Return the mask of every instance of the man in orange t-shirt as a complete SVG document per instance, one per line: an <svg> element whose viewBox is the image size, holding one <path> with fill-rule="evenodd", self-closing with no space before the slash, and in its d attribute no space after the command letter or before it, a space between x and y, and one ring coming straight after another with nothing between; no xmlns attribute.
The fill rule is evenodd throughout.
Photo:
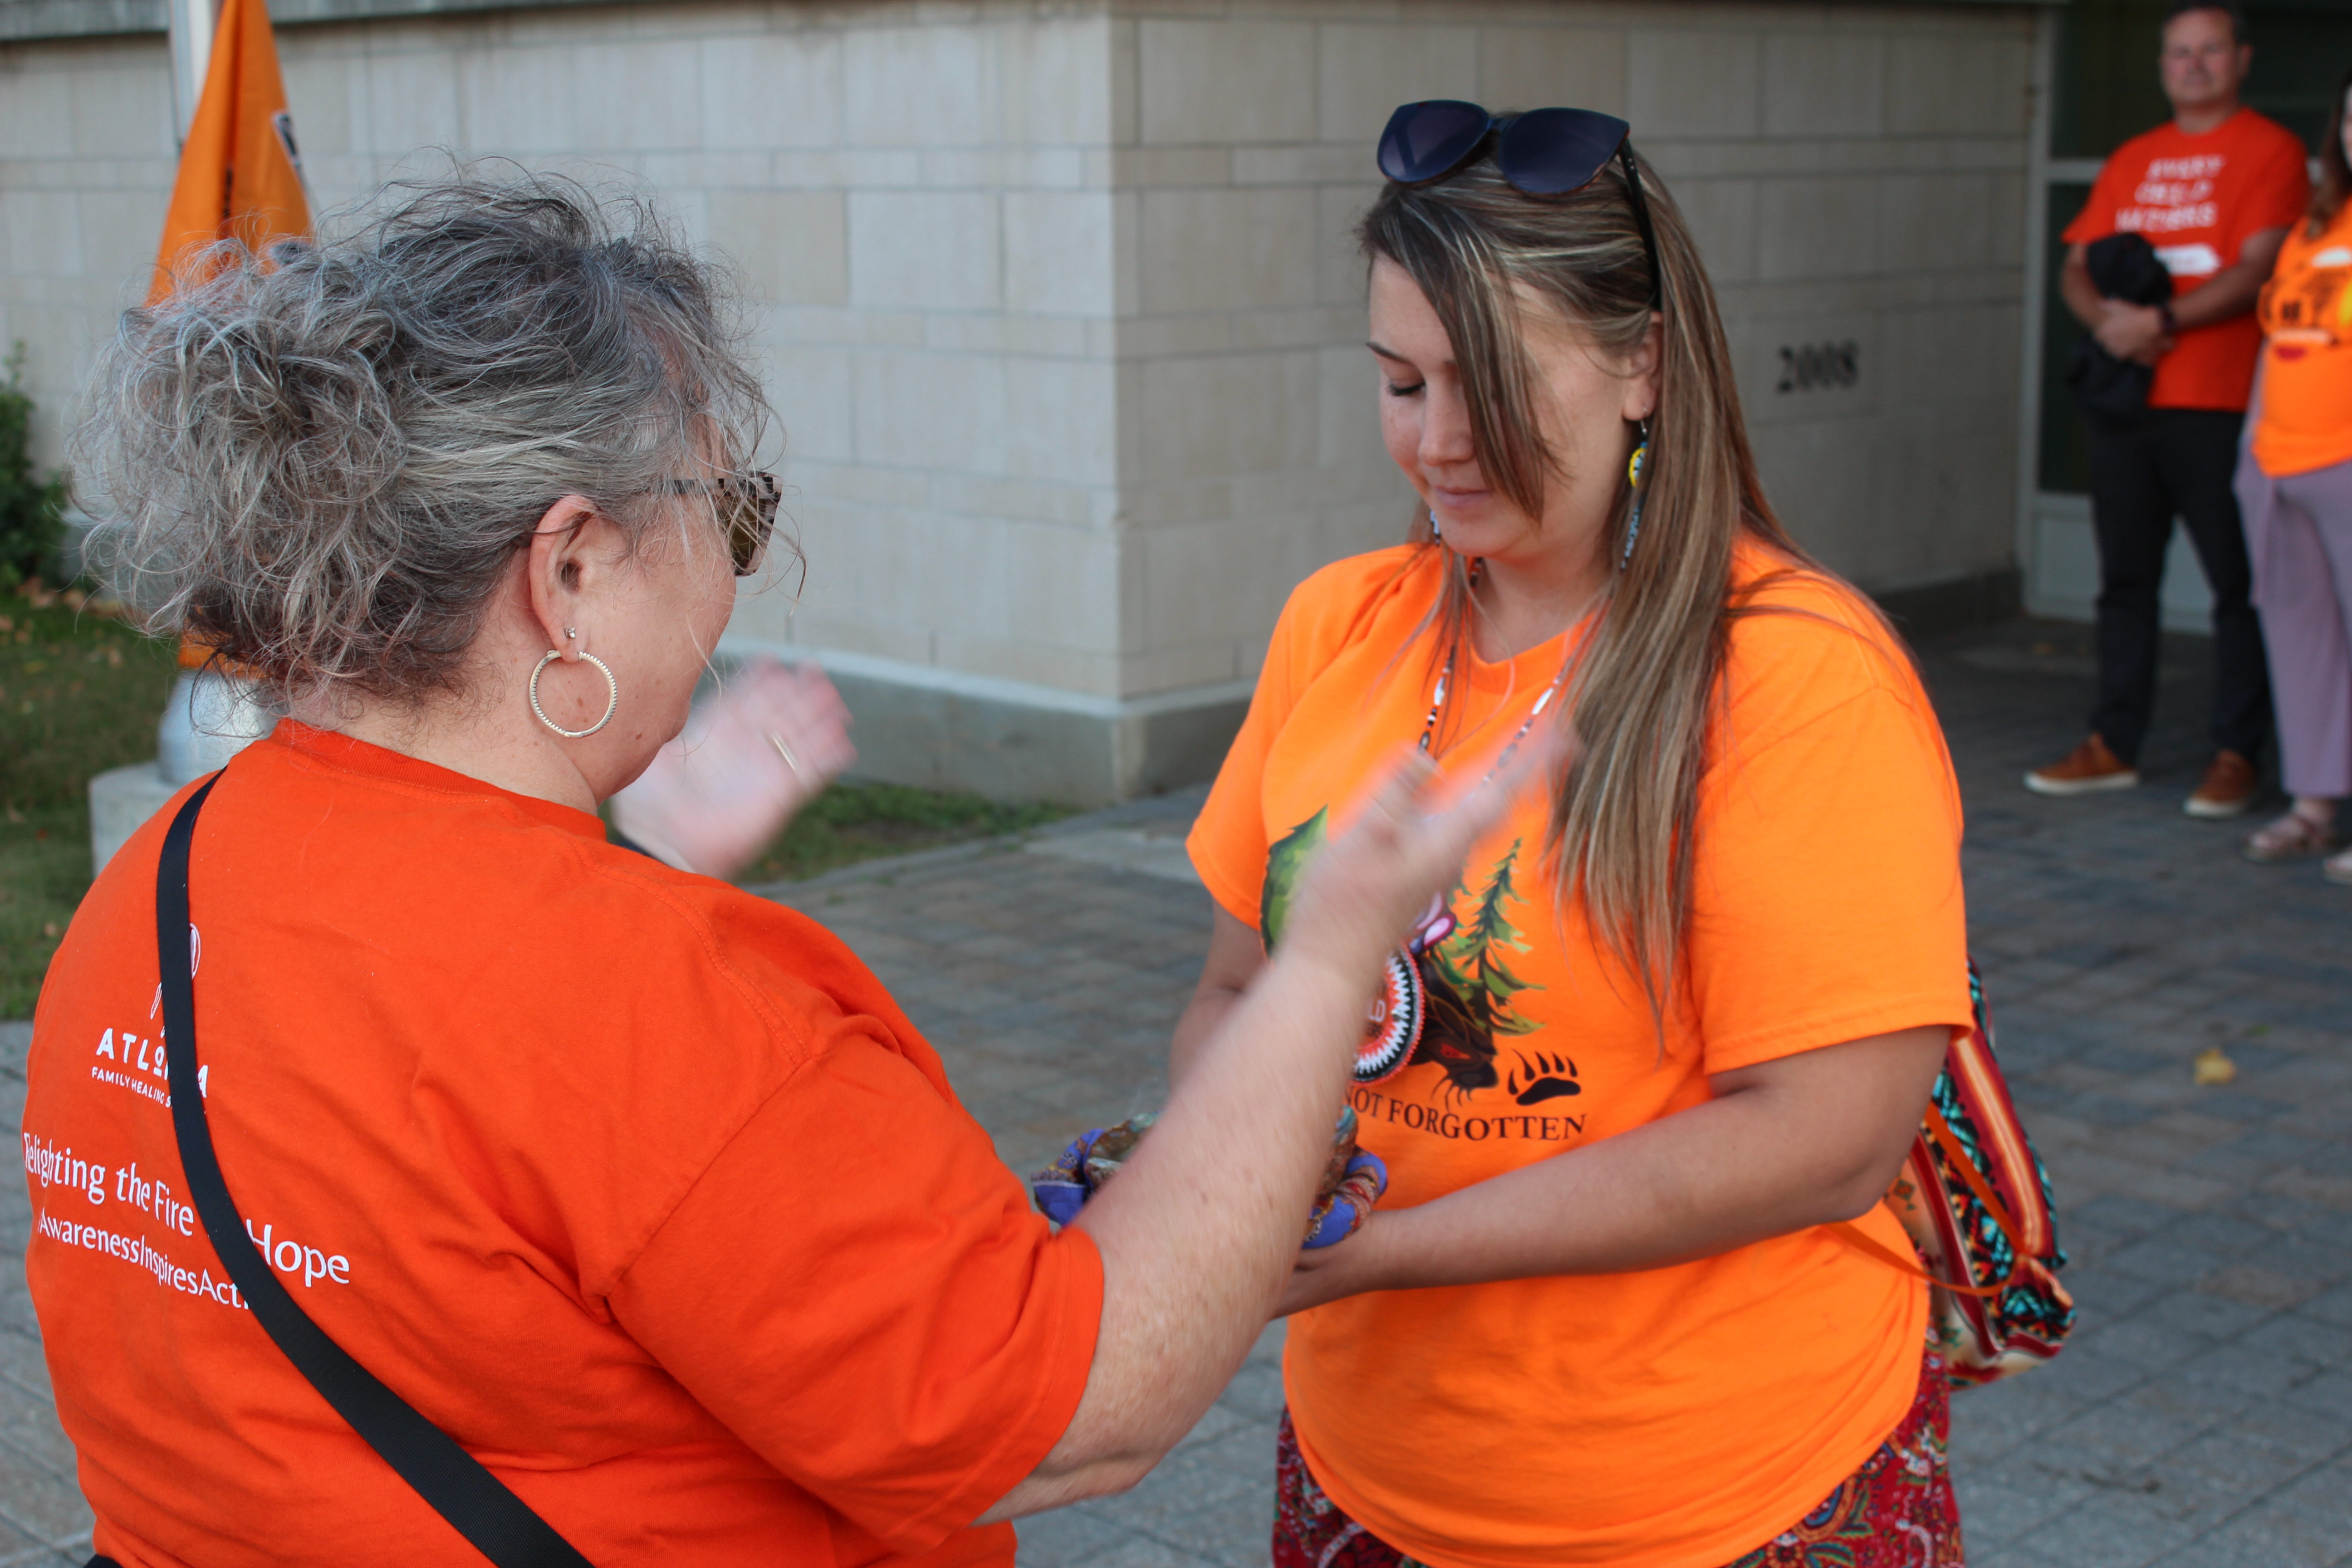
<svg viewBox="0 0 2352 1568"><path fill-rule="evenodd" d="M2256 791L2255 758L2271 728L2268 678L2239 511L2230 486L2262 333L2251 312L2288 226L2300 214L2309 193L2303 145L2292 133L2239 101L2252 54L2235 0L2173 0L2163 26L2159 68L2175 119L2126 142L2107 159L2087 202L2063 236L2070 246L2061 284L2068 306L2111 354L2155 367L2146 414L2126 424L2093 420L2090 454L2093 515L2102 573L2097 609L2100 689L2085 741L2063 761L2025 775L2028 787L2044 795L2073 795L2137 785L2139 752L2152 713L2160 633L2159 590L2175 514L2187 526L2212 593L2216 660L2211 762L2184 808L2197 817L2231 817L2244 812ZM2086 264L2089 245L2112 234L2142 233L2173 278L2176 297L2160 307L2102 298Z"/></svg>

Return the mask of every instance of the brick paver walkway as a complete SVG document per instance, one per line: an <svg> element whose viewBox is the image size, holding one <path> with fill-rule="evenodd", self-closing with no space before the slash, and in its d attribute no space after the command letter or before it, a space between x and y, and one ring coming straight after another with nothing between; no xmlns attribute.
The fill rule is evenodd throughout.
<svg viewBox="0 0 2352 1568"><path fill-rule="evenodd" d="M1972 925L2016 1090L2053 1171L2084 1326L2056 1364L1956 1401L1954 1452L1975 1568L2239 1568L2352 1565L2352 890L2326 886L2313 867L2252 868L2235 856L2240 826L2193 823L2177 809L2201 763L2202 643L2175 646L2142 792L2075 802L2046 802L2017 788L2017 775L2073 744L2089 696L2085 633L2024 623L1932 646L1924 656L1972 812L1968 865ZM839 930L883 974L940 1047L962 1093L1015 1169L1032 1169L1074 1131L1157 1102L1165 1036L1198 970L1210 906L1171 850L1192 802L1182 796L1066 824L1031 845L942 851L779 891ZM1187 1443L1135 1492L1024 1521L1024 1568L1177 1568L1265 1563L1272 1426L1280 1400L1277 1328ZM84 1527L14 1263L0 1296L0 1563L68 1562L49 1548ZM22 1026L0 1024L0 1091L21 1100ZM2236 1063L2235 1082L2199 1088L2190 1063L2216 1045ZM21 1250L27 1220L10 1199L0 1244Z"/></svg>

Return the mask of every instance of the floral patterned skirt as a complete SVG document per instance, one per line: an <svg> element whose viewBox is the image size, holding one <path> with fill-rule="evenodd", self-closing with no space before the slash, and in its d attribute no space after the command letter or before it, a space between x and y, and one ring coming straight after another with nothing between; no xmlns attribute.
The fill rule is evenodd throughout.
<svg viewBox="0 0 2352 1568"><path fill-rule="evenodd" d="M1949 1384L1942 1358L1931 1350L1925 1358L1916 1394L1908 1414L1885 1443L1790 1529L1736 1560L1725 1568L1963 1568L1959 1516L1949 1479L1948 1451ZM1277 1514L1273 1539L1273 1568L1425 1568L1418 1562L1377 1538L1332 1502L1304 1465L1286 1409L1280 1423L1277 1445Z"/></svg>

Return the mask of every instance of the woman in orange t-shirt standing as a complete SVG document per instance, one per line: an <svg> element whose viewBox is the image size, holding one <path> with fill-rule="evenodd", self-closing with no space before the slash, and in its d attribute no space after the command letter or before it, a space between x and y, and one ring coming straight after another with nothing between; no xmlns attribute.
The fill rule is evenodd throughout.
<svg viewBox="0 0 2352 1568"><path fill-rule="evenodd" d="M2347 73L2322 146L2321 174L2306 220L2286 238L2257 311L2266 336L2253 428L2234 478L2252 562L2254 591L2270 662L2284 784L2294 798L2290 811L2248 837L2245 855L2263 863L2326 856L2322 869L2328 879L2352 885L2352 851L2342 850L2336 804L2352 792L2352 73Z"/></svg>
<svg viewBox="0 0 2352 1568"><path fill-rule="evenodd" d="M1926 1289L1836 1228L1847 1221L1888 1249L1906 1245L1880 1200L1906 1153L1951 1036L1969 1024L1958 794L1931 708L1898 641L1864 598L1804 557L1774 518L1755 472L1712 289L1680 213L1611 117L1563 109L1496 119L1475 105L1434 101L1399 109L1379 147L1388 183L1361 225L1384 440L1423 502L1410 543L1328 566L1296 590L1273 637L1251 710L1188 846L1217 904L1209 963L1171 1049L1174 1081L1260 967L1305 929L1293 892L1298 856L1350 816L1387 755L1416 743L1473 778L1558 718L1575 740L1547 798L1526 803L1475 847L1461 883L1392 959L1349 1092L1364 1142L1391 1172L1389 1199L1357 1236L1302 1263L1291 1284L1275 1549L1276 1568L1958 1564L1961 1541L1944 1458L1947 1377L1926 1336Z"/></svg>
<svg viewBox="0 0 2352 1568"><path fill-rule="evenodd" d="M645 211L545 175L402 186L347 232L258 258L225 244L214 274L124 315L77 446L130 601L240 663L295 713L131 837L82 901L38 999L22 1124L34 1226L25 1272L102 1565L554 1563L1013 1568L1013 1518L1133 1484L1207 1410L1276 1306L1324 1164L1364 990L1499 799L1424 817L1409 773L1309 879L1315 941L1285 951L1112 1188L1057 1233L954 1095L939 1058L865 965L814 921L719 880L851 759L840 701L814 672L739 671L689 757L669 744L777 518L775 480L751 469L767 410L721 279ZM609 842L596 807L614 798L639 844ZM318 1376L320 1333L357 1363ZM368 1373L394 1402L369 1420Z"/></svg>

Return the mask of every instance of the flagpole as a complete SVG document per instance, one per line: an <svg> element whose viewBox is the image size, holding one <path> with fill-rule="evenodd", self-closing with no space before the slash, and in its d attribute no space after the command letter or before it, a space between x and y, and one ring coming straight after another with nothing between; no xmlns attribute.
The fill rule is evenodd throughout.
<svg viewBox="0 0 2352 1568"><path fill-rule="evenodd" d="M176 142L184 144L199 103L206 78L218 14L218 0L167 0Z"/></svg>
<svg viewBox="0 0 2352 1568"><path fill-rule="evenodd" d="M274 239L307 234L311 204L302 176L265 0L165 0L180 162L159 247L151 306L170 295L178 264L190 251L229 238L259 251ZM239 749L274 726L278 714L261 704L250 672L215 658L214 649L183 637L179 659L182 672L158 728L159 758L152 783L164 793L225 763ZM93 857L107 847L93 837Z"/></svg>

